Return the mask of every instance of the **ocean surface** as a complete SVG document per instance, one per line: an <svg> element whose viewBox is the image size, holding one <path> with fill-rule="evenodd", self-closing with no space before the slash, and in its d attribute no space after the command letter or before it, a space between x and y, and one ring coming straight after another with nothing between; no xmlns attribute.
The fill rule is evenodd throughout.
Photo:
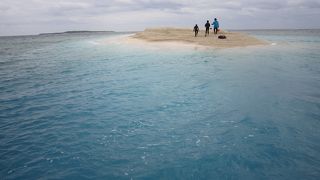
<svg viewBox="0 0 320 180"><path fill-rule="evenodd" d="M245 32L267 41L271 45L256 47L204 50L185 48L171 48L151 47L120 42L126 33L88 33L9 37L0 37L0 179L169 179L305 179L320 179L320 30L261 30Z"/></svg>

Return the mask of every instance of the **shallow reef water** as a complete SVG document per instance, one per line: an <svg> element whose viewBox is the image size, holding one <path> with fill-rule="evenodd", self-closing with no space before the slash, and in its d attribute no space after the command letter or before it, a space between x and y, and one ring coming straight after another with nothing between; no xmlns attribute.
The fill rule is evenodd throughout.
<svg viewBox="0 0 320 180"><path fill-rule="evenodd" d="M271 43L266 46L225 49L200 50L187 48L164 50L160 48L145 48L131 44L114 43L114 38L126 36L122 33L92 33L7 37L0 37L0 179L320 179L320 30L262 30L244 32Z"/></svg>

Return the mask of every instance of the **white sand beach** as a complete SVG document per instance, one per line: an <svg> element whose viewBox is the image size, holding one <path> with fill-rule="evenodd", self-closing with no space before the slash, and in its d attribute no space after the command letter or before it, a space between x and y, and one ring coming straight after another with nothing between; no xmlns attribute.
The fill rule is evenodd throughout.
<svg viewBox="0 0 320 180"><path fill-rule="evenodd" d="M250 46L265 45L270 44L267 42L248 35L244 33L234 32L219 31L219 32L216 36L211 30L211 34L207 37L204 36L204 30L200 30L198 36L194 38L194 33L192 29L172 28L153 28L151 29L147 29L143 32L139 32L129 37L132 40L141 40L154 43L159 42L163 43L164 42L178 42L181 44L198 45L206 47L219 48L224 48L243 47ZM228 38L224 39L219 39L218 36L220 35L224 35Z"/></svg>

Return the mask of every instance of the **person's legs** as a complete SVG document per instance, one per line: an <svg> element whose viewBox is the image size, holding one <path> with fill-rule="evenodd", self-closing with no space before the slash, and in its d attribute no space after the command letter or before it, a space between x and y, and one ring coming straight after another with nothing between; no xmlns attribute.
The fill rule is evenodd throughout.
<svg viewBox="0 0 320 180"><path fill-rule="evenodd" d="M214 28L214 34L217 34L218 29L216 28Z"/></svg>
<svg viewBox="0 0 320 180"><path fill-rule="evenodd" d="M209 35L209 28L206 28L205 36Z"/></svg>
<svg viewBox="0 0 320 180"><path fill-rule="evenodd" d="M195 31L195 37L198 35L198 31Z"/></svg>

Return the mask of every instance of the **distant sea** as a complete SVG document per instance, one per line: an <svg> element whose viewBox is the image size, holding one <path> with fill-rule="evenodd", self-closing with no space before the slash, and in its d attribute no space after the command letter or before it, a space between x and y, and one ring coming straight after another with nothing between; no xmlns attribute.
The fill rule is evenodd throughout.
<svg viewBox="0 0 320 180"><path fill-rule="evenodd" d="M132 44L115 43L116 39L128 34L111 32L89 33L49 34L38 36L0 37L0 179L154 179L260 179L320 179L320 30L258 30L244 32L271 43L267 46L225 49L216 49L204 51L183 48L166 50L139 47Z"/></svg>

